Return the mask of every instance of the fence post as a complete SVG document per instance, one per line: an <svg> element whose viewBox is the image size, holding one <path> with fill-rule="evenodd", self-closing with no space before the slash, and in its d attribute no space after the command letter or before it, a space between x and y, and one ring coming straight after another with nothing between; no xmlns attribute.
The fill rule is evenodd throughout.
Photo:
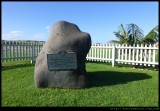
<svg viewBox="0 0 160 111"><path fill-rule="evenodd" d="M31 42L31 46L32 52L31 64L33 64L34 58L34 44L35 43Z"/></svg>
<svg viewBox="0 0 160 111"><path fill-rule="evenodd" d="M152 57L152 59L153 57L152 62L155 63L156 50L154 48ZM154 43L153 47L156 48L156 45ZM151 66L155 67L155 65L154 64Z"/></svg>
<svg viewBox="0 0 160 111"><path fill-rule="evenodd" d="M115 63L115 58L116 48L117 47L113 46L112 51L112 67L114 67Z"/></svg>
<svg viewBox="0 0 160 111"><path fill-rule="evenodd" d="M1 65L2 67L3 55L3 40L1 40Z"/></svg>

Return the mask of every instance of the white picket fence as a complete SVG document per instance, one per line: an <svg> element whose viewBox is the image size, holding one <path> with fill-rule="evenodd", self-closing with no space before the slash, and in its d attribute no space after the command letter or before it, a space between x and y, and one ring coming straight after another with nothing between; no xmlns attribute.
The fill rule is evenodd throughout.
<svg viewBox="0 0 160 111"><path fill-rule="evenodd" d="M149 46L141 44L141 45L134 46L130 46L117 44L106 44L102 45L98 44L96 45L92 45L90 50L88 54L87 55L87 60L95 61L108 62L112 62L112 67L114 67L115 63L115 62L125 64L123 63L128 64L141 65L148 66L146 65L151 66L152 64L153 68L155 65L159 65L158 61L155 61L156 53L158 53L158 46L157 48L154 44L152 47L151 43Z"/></svg>
<svg viewBox="0 0 160 111"><path fill-rule="evenodd" d="M24 60L29 59L33 61L38 55L38 54L43 46L45 42L37 42L35 41L31 42L13 41L7 41L3 40L2 42L1 40L1 61L9 61L20 60Z"/></svg>
<svg viewBox="0 0 160 111"><path fill-rule="evenodd" d="M102 45L98 44L100 45L92 45L90 50L86 58L89 61L93 61L110 62L112 63L112 67L114 67L115 63L129 64L133 64L138 65L138 64L146 66L151 66L159 65L158 61L155 61L156 52L157 54L158 52L158 47L150 45L149 46L145 45L139 45L131 47L131 46L115 44L106 44ZM25 42L7 41L3 41L5 40L1 41L1 61L7 61L22 60L29 59L33 61L38 55L45 42Z"/></svg>

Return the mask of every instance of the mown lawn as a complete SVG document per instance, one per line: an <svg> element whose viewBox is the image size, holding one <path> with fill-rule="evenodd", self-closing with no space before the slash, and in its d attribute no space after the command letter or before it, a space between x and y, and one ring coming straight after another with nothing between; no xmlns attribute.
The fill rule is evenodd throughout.
<svg viewBox="0 0 160 111"><path fill-rule="evenodd" d="M96 107L102 106L106 107L117 106L146 106L158 106L158 72L156 71L144 70L134 69L127 67L117 67L111 68L113 66L102 63L89 63L91 62L86 63L86 67L88 74L89 82L89 86L84 89L69 89L51 88L47 88L39 89L34 86L34 65L31 65L29 61L16 61L12 62L3 62L2 75L1 74L2 84L2 96L1 103L2 107L5 106L54 106L98 106Z"/></svg>

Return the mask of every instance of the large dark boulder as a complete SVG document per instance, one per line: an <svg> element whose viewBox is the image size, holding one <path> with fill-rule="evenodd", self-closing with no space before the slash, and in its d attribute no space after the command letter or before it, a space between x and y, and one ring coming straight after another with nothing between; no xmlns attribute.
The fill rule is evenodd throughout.
<svg viewBox="0 0 160 111"><path fill-rule="evenodd" d="M35 86L39 88L46 87L51 87L70 88L83 88L87 86L87 76L85 66L85 62L87 54L88 53L91 46L91 38L89 34L80 30L77 25L64 21L60 21L56 23L55 23L51 30L49 39L48 40L44 45L41 50L37 58L36 59L34 75ZM48 70L47 54L57 54L62 50L66 52L73 52L76 54L77 62L77 68L72 70L52 70L54 71Z"/></svg>

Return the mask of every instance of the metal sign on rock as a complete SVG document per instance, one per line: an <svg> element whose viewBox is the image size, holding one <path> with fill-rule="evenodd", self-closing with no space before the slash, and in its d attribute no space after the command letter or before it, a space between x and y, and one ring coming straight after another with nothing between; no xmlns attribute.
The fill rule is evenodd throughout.
<svg viewBox="0 0 160 111"><path fill-rule="evenodd" d="M53 71L60 70L58 71L63 70L73 70L77 69L77 62L76 53L72 52L67 52L63 50L62 50L57 53L59 54L47 54L47 60L48 66L48 70Z"/></svg>

